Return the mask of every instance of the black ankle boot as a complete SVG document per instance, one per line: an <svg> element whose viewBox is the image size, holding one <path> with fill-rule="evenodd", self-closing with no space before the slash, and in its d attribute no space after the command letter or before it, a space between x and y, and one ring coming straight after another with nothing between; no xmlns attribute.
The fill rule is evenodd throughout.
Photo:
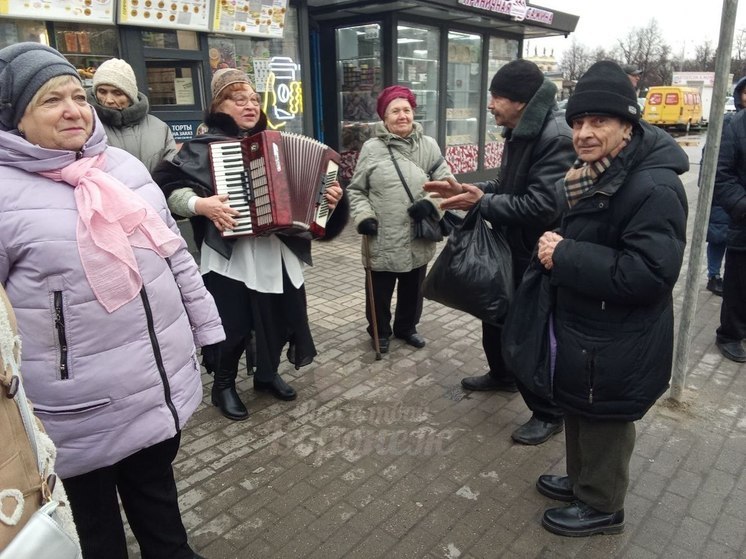
<svg viewBox="0 0 746 559"><path fill-rule="evenodd" d="M248 411L240 399L235 388L235 382L237 371L226 371L221 369L215 371L215 379L212 389L211 398L212 404L219 408L222 414L226 417L232 420L238 421L246 419L249 415Z"/></svg>

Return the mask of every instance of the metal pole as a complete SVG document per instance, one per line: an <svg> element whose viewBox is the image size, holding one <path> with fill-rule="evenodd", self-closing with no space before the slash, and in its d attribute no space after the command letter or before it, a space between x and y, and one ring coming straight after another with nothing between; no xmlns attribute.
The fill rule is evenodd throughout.
<svg viewBox="0 0 746 559"><path fill-rule="evenodd" d="M719 41L717 50L713 99L710 112L706 142L701 171L701 179L689 260L686 277L684 296L675 348L670 397L679 403L682 399L686 378L693 320L696 311L701 269L707 228L710 213L717 159L720 147L723 122L724 103L727 92L735 24L738 0L723 0Z"/></svg>

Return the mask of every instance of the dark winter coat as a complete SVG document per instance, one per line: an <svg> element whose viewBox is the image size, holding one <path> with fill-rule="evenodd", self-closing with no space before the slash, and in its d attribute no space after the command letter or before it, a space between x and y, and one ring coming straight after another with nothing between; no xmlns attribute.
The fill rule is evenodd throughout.
<svg viewBox="0 0 746 559"><path fill-rule="evenodd" d="M536 243L543 232L555 226L565 205L563 192L557 186L557 182L571 166L576 156L572 144L572 133L563 116L555 114L556 86L546 79L540 88L527 105L516 129L505 129L505 145L498 179L477 184L485 193L480 202L481 215L497 227L503 227L512 251L515 280L519 282L527 266Z"/></svg>
<svg viewBox="0 0 746 559"><path fill-rule="evenodd" d="M248 132L242 131L231 117L223 113L206 114L205 123L208 127L208 132L185 143L172 161L163 161L153 173L153 179L159 184L167 199L174 190L190 186L198 196L207 197L215 195L210 163L209 146L211 142L229 140L258 133L266 129L266 115L262 114L257 126ZM190 218L196 246L200 247L203 242L229 260L236 239L223 238L218 231L206 217L198 215ZM324 239L329 240L340 234L346 224L349 212L349 205L345 194L332 213L327 225ZM299 259L307 264L312 265L310 237L299 235L292 236L276 234Z"/></svg>
<svg viewBox="0 0 746 559"><path fill-rule="evenodd" d="M641 122L631 141L602 176L597 186L576 203L563 217L560 233L564 238L554 250L551 282L556 288L556 303L554 315L557 349L554 389L556 403L571 413L593 418L631 421L640 419L669 385L673 350L673 310L672 291L680 272L686 241L687 200L679 175L687 171L689 166L687 155L667 133Z"/></svg>
<svg viewBox="0 0 746 559"><path fill-rule="evenodd" d="M725 244L727 240L730 218L727 212L718 204L715 196L713 196L710 215L709 219L706 239L708 243L719 244ZM736 111L740 111L744 108L741 99L741 93L746 86L746 77L739 80L734 87L733 95ZM733 113L729 113L724 116L723 131L723 141L727 125L733 116ZM704 147L701 154L704 156ZM701 184L701 180L697 181Z"/></svg>
<svg viewBox="0 0 746 559"><path fill-rule="evenodd" d="M746 251L746 110L740 110L724 123L715 179L713 198L718 205L722 207L729 216L731 221L728 229L727 246L729 250Z"/></svg>

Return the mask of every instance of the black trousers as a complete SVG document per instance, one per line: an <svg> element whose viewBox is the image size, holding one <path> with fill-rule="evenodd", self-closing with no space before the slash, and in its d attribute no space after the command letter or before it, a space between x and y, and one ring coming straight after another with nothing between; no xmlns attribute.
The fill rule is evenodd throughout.
<svg viewBox="0 0 746 559"><path fill-rule="evenodd" d="M617 512L623 508L629 481L629 464L635 444L636 433L634 423L626 421L604 421L588 419L581 416L566 414L565 421L566 456L567 473L572 483L576 498L602 512L609 513Z"/></svg>
<svg viewBox="0 0 746 559"><path fill-rule="evenodd" d="M501 381L515 381L527 406L540 421L555 422L563 418L563 411L551 401L535 394L519 381L507 368L502 356L502 344L501 340L502 328L482 321L482 343L489 368L489 375Z"/></svg>
<svg viewBox="0 0 746 559"><path fill-rule="evenodd" d="M126 539L117 496L118 494L131 528L139 544L143 559L192 559L194 554L187 542L187 535L181 519L172 464L179 448L180 433L174 437L139 451L115 464L63 480L81 543L84 559L128 559Z"/></svg>
<svg viewBox="0 0 746 559"><path fill-rule="evenodd" d="M391 302L395 286L397 290L397 302L393 326L393 334L398 337L406 337L416 333L416 327L421 318L423 302L422 285L426 272L426 265L404 273L371 271L377 326L379 339L388 338L392 335L391 320ZM366 280L366 316L369 325L367 331L372 337L373 333L373 324L368 285Z"/></svg>
<svg viewBox="0 0 746 559"><path fill-rule="evenodd" d="M725 263L723 279L723 296L721 306L720 326L717 330L717 340L723 343L734 342L746 339L746 251L727 248L725 256Z"/></svg>
<svg viewBox="0 0 746 559"><path fill-rule="evenodd" d="M250 289L242 282L211 272L203 276L206 287L213 296L227 337L220 345L222 370L237 372L239 361L253 334L256 348L254 379L261 382L270 382L279 369L283 347L289 343L288 357L297 368L311 363L316 352L308 323L305 290L303 285L298 289L293 286L283 268L283 294L261 293Z"/></svg>

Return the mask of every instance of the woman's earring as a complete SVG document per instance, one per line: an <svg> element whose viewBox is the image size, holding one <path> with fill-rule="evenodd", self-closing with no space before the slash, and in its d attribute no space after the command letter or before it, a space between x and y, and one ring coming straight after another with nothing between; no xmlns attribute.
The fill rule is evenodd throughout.
<svg viewBox="0 0 746 559"><path fill-rule="evenodd" d="M18 126L18 131L20 135L20 136L25 138L25 134L23 130L19 127Z"/></svg>

